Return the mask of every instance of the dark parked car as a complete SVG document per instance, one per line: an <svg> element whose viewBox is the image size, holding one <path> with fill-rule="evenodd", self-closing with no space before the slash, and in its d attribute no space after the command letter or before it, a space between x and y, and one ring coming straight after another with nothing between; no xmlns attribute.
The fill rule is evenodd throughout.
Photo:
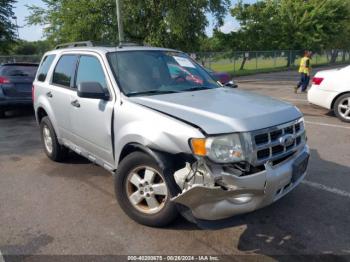
<svg viewBox="0 0 350 262"><path fill-rule="evenodd" d="M214 79L224 85L229 86L233 88L237 88L238 86L234 80L231 77L228 73L222 72L216 72L208 68L205 68Z"/></svg>
<svg viewBox="0 0 350 262"><path fill-rule="evenodd" d="M10 109L15 108L21 105L28 105L32 104L32 84L34 80L36 72L38 68L38 64L32 63L8 63L0 65L0 117L4 115L6 110Z"/></svg>

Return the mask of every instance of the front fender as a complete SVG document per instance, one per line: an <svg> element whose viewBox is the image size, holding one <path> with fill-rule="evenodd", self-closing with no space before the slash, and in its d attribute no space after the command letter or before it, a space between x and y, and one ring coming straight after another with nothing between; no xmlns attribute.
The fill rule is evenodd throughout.
<svg viewBox="0 0 350 262"><path fill-rule="evenodd" d="M191 137L201 138L204 135L197 129L179 120L139 105L125 101L123 105L115 107L115 119L114 123L115 137L114 141L115 149L115 154L116 168L120 160L120 154L125 146L132 143L139 144L147 148L161 152L166 152L173 155L182 153L187 154L191 154L191 150L188 142Z"/></svg>

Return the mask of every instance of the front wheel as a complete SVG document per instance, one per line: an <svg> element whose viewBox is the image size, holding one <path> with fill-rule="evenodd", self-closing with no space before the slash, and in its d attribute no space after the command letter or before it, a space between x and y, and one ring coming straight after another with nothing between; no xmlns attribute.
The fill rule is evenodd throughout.
<svg viewBox="0 0 350 262"><path fill-rule="evenodd" d="M128 216L141 224L149 226L158 227L164 226L172 222L179 215L175 204L170 201L171 196L166 181L162 172L155 160L147 154L139 152L136 152L129 155L123 159L118 168L115 178L115 191L117 199L121 207Z"/></svg>
<svg viewBox="0 0 350 262"><path fill-rule="evenodd" d="M334 108L335 115L341 120L344 122L349 122L350 124L350 95L349 93L341 96L335 101Z"/></svg>

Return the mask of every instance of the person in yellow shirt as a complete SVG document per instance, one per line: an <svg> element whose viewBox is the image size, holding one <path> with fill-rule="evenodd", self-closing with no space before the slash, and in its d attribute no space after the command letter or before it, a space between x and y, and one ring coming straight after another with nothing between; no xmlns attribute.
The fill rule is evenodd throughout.
<svg viewBox="0 0 350 262"><path fill-rule="evenodd" d="M299 82L295 88L294 89L294 90L296 94L298 90L301 86L301 91L302 93L306 93L308 85L309 85L311 69L310 61L312 53L309 51L305 51L304 53L304 57L301 59L300 64L299 71L301 78Z"/></svg>

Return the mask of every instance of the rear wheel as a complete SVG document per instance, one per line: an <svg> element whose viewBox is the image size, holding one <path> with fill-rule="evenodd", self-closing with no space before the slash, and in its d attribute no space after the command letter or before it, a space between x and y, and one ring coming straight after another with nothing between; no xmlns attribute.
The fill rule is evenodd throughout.
<svg viewBox="0 0 350 262"><path fill-rule="evenodd" d="M345 122L349 122L350 124L350 95L349 93L343 95L338 98L337 99L334 105L334 111L336 116L341 120Z"/></svg>
<svg viewBox="0 0 350 262"><path fill-rule="evenodd" d="M178 216L178 212L176 206L170 199L171 198L168 186L161 170L155 160L147 154L139 152L135 152L124 158L118 167L115 179L115 191L118 202L127 215L134 220L144 225L158 227L164 226L170 223Z"/></svg>
<svg viewBox="0 0 350 262"><path fill-rule="evenodd" d="M58 162L63 160L66 156L68 152L67 148L59 144L57 137L52 124L49 118L45 117L41 120L40 125L41 137L44 150L46 154L51 160L56 161Z"/></svg>

